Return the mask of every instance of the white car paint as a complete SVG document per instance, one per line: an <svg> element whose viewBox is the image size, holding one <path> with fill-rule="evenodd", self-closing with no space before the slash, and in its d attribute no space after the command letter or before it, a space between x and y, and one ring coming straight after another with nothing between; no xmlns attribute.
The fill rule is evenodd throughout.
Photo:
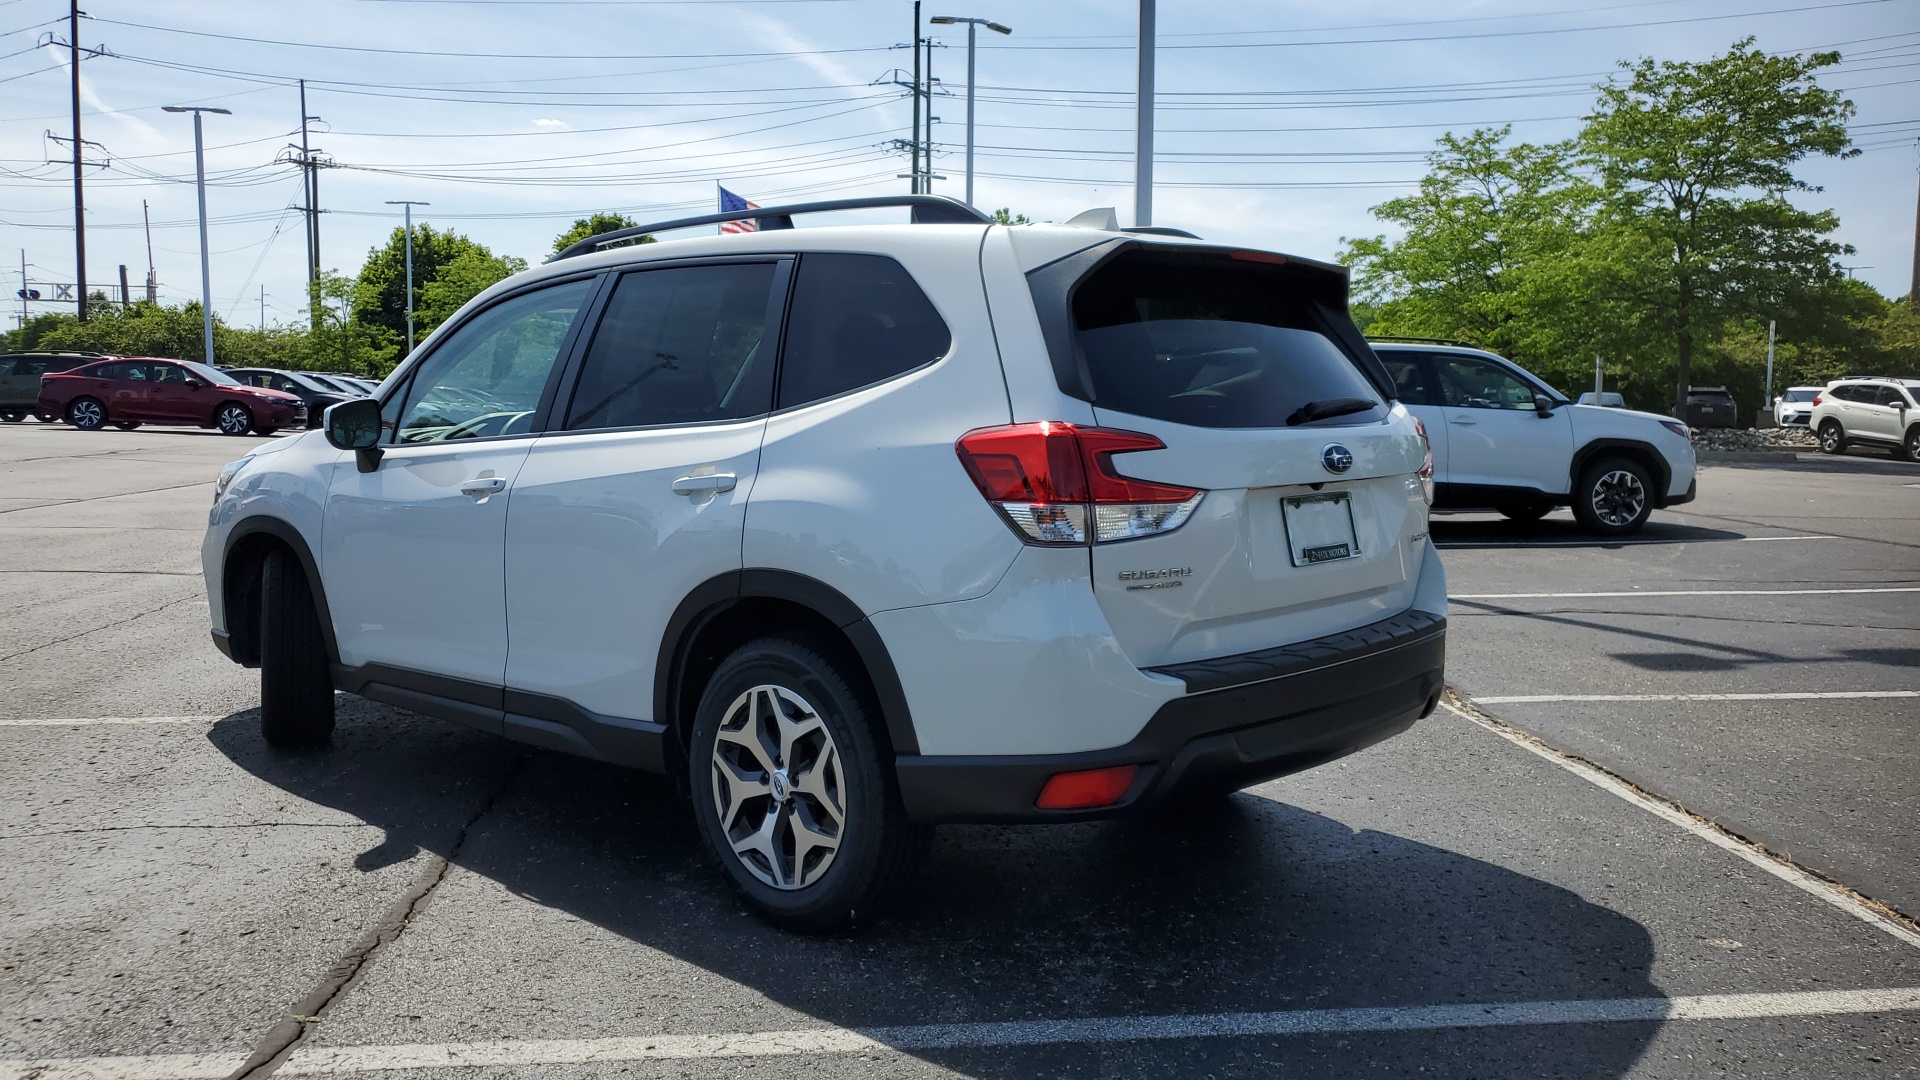
<svg viewBox="0 0 1920 1080"><path fill-rule="evenodd" d="M908 268L949 326L954 346L941 360L877 385L742 423L555 435L506 435L465 444L392 445L368 474L314 432L250 460L212 515L202 554L217 631L226 628L220 583L228 535L255 515L289 524L315 552L343 665L381 664L559 698L602 716L651 720L661 630L680 601L704 580L736 568L785 570L817 580L853 601L894 659L923 754L1069 753L1114 747L1134 736L1183 685L1146 667L1300 642L1409 609L1445 612L1445 573L1426 536L1426 509L1415 474L1423 452L1405 409L1367 423L1249 430L1201 429L1096 410L1058 388L1023 272L1117 236L1065 226L838 226L689 238L603 251L528 271L484 291L417 348L427 358L466 318L533 281L673 259L773 251L884 253ZM1199 511L1179 532L1096 547L1042 548L1020 542L956 461L955 440L973 428L1044 419L1113 425L1161 435L1169 449L1126 458L1127 474L1207 489ZM1277 504L1282 495L1331 482L1352 494L1360 559L1292 567ZM1190 564L1184 587L1156 595L1117 587L1119 571ZM735 486L707 497L673 493L678 477L732 472ZM1324 445L1348 445L1356 466L1335 480L1318 465ZM478 498L461 487L482 476L502 481L500 491ZM382 383L383 396L403 389L404 371ZM1452 437L1435 430L1436 453Z"/></svg>

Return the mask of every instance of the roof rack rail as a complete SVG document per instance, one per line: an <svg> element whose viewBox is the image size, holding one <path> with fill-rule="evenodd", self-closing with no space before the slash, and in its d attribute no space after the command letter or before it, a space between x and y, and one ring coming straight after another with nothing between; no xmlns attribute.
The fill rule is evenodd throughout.
<svg viewBox="0 0 1920 1080"><path fill-rule="evenodd" d="M547 261L552 262L584 254L640 236L697 226L755 219L761 231L793 229L793 215L888 207L911 207L914 224L993 224L992 218L957 200L936 195L897 195L822 201L710 214L645 224L588 237L555 254Z"/></svg>
<svg viewBox="0 0 1920 1080"><path fill-rule="evenodd" d="M1425 344L1478 349L1485 349L1476 343L1452 339L1397 335L1365 335L1368 342Z"/></svg>

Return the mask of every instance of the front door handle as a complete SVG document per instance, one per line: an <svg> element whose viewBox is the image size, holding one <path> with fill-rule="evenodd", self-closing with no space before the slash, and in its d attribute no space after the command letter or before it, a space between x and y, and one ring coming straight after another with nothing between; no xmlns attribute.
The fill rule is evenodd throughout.
<svg viewBox="0 0 1920 1080"><path fill-rule="evenodd" d="M1478 423L1470 417L1460 416L1454 418L1451 422L1457 425L1470 426Z"/></svg>
<svg viewBox="0 0 1920 1080"><path fill-rule="evenodd" d="M470 496L481 497L497 494L505 490L507 483L506 479L502 477L481 477L466 481L459 486L462 493Z"/></svg>
<svg viewBox="0 0 1920 1080"><path fill-rule="evenodd" d="M714 473L704 475L686 476L675 479L672 484L672 489L676 494L689 495L730 491L736 486L737 478L734 473Z"/></svg>

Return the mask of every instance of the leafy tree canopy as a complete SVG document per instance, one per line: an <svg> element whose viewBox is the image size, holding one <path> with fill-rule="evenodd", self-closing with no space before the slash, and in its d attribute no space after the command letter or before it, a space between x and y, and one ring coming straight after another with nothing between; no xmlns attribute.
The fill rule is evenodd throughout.
<svg viewBox="0 0 1920 1080"><path fill-rule="evenodd" d="M603 212L594 214L587 218L577 219L569 229L556 237L553 248L554 255L582 240L622 229L636 227L639 223L623 215ZM635 240L629 240L616 243L610 246L624 246L637 243L652 243L655 239L649 235L644 235Z"/></svg>
<svg viewBox="0 0 1920 1080"><path fill-rule="evenodd" d="M352 319L365 325L381 327L393 333L397 340L405 340L407 297L405 281L405 228L395 228L386 244L370 251L352 290ZM468 261L468 269L495 259L492 252L483 245L450 230L439 230L426 223L413 225L413 279L416 334L422 333L419 312L425 287L439 277L445 268L465 255L481 261Z"/></svg>

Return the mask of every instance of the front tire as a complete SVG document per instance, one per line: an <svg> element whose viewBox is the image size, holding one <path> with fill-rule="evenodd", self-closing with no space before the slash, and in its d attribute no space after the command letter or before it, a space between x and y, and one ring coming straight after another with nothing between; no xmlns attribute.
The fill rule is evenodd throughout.
<svg viewBox="0 0 1920 1080"><path fill-rule="evenodd" d="M1820 452L1835 455L1844 453L1848 446L1848 440L1841 425L1837 421L1829 420L1820 427L1818 438Z"/></svg>
<svg viewBox="0 0 1920 1080"><path fill-rule="evenodd" d="M24 418L25 414L17 411L8 411L10 412L0 413L0 419L7 423L20 423Z"/></svg>
<svg viewBox="0 0 1920 1080"><path fill-rule="evenodd" d="M1624 536L1638 531L1649 517L1653 506L1652 481L1644 467L1629 458L1609 457L1592 463L1585 469L1575 495L1573 507L1576 517L1587 530L1605 536Z"/></svg>
<svg viewBox="0 0 1920 1080"><path fill-rule="evenodd" d="M329 741L335 723L334 698L325 643L310 584L298 560L283 548L270 552L263 563L260 595L261 729L265 741L277 748L317 747Z"/></svg>
<svg viewBox="0 0 1920 1080"><path fill-rule="evenodd" d="M1914 425L1907 430L1906 435L1896 454L1900 459L1909 462L1920 462L1920 425Z"/></svg>
<svg viewBox="0 0 1920 1080"><path fill-rule="evenodd" d="M696 820L704 841L734 887L761 918L786 929L809 933L839 930L874 919L896 898L918 867L931 838L931 828L908 821L900 801L878 711L853 667L803 638L768 637L744 645L722 663L708 683L695 713L689 757L689 780Z"/></svg>
<svg viewBox="0 0 1920 1080"><path fill-rule="evenodd" d="M230 402L220 406L215 415L215 426L224 434L232 436L245 436L254 424L253 416L247 407L237 402Z"/></svg>
<svg viewBox="0 0 1920 1080"><path fill-rule="evenodd" d="M66 419L75 428L85 431L99 431L107 421L105 406L97 399L90 397L79 397L70 402L66 410Z"/></svg>

